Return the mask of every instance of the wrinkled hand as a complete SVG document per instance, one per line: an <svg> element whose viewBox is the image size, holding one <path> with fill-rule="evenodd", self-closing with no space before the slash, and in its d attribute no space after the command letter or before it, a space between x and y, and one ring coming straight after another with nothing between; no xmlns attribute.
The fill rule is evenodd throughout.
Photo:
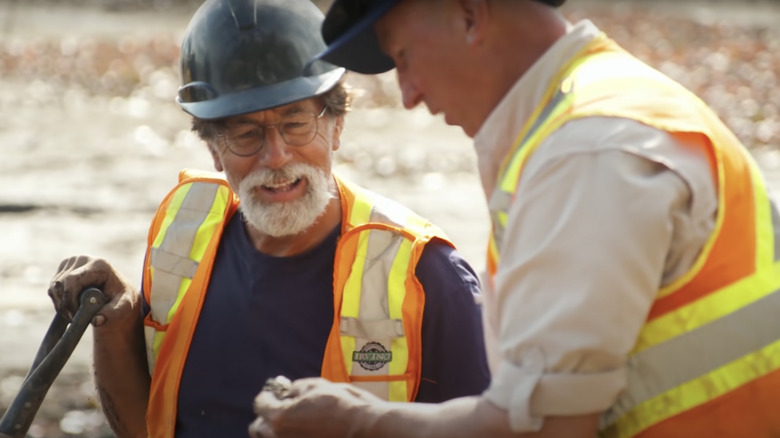
<svg viewBox="0 0 780 438"><path fill-rule="evenodd" d="M48 293L58 313L70 321L79 307L79 297L82 291L90 287L95 287L100 289L106 297L108 301L93 318L92 322L93 326L98 327L104 325L108 321L125 321L129 324L136 322L138 317L137 308L140 302L140 296L133 286L105 260L88 256L74 256L62 261L49 286Z"/></svg>
<svg viewBox="0 0 780 438"><path fill-rule="evenodd" d="M254 438L353 438L362 426L371 422L373 407L382 402L371 393L347 384L330 382L320 378L309 378L295 381L281 393L277 384L267 384L255 399L254 410L258 417L249 427L249 435ZM276 396L282 394L282 399Z"/></svg>

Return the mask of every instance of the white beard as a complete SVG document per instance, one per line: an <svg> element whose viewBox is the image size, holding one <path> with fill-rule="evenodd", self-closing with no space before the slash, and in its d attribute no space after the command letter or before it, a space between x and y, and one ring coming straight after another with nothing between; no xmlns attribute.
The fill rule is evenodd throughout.
<svg viewBox="0 0 780 438"><path fill-rule="evenodd" d="M295 163L276 170L262 169L249 174L239 185L238 194L241 201L239 209L243 214L245 221L262 233L268 235L276 237L288 236L298 234L310 228L324 212L328 202L334 197L330 190L329 177L321 170L302 163ZM298 179L306 179L308 183L306 193L301 197L289 202L262 203L254 195L254 190L259 187L285 181L294 181Z"/></svg>

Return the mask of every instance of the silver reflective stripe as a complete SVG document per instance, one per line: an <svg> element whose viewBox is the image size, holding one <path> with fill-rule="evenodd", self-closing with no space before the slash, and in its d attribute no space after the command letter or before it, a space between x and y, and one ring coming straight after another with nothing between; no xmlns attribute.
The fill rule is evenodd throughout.
<svg viewBox="0 0 780 438"><path fill-rule="evenodd" d="M161 248L152 248L151 255L151 263L156 269L160 269L168 273L174 274L180 277L192 278L197 270L198 263L188 258L184 258L178 255L166 251Z"/></svg>
<svg viewBox="0 0 780 438"><path fill-rule="evenodd" d="M403 322L397 319L368 320L346 317L341 317L340 332L344 335L367 339L391 339L404 336Z"/></svg>
<svg viewBox="0 0 780 438"><path fill-rule="evenodd" d="M367 344L374 342L380 343L386 351L392 351L392 340L397 337L398 330L391 330L385 324L403 324L400 319L396 322L390 319L388 295L388 283L392 267L404 237L398 233L387 230L372 229L368 231L366 257L362 275L360 303L358 317L367 336L374 328L380 333L388 336L377 337L355 336L355 352L362 351ZM367 368L358 361L353 361L350 374L354 376L369 375L389 375L389 363L379 364L375 367ZM358 386L385 400L389 400L390 395L388 382L352 382ZM372 211L372 221L379 220L375 215ZM360 325L353 322L347 323L356 327Z"/></svg>
<svg viewBox="0 0 780 438"><path fill-rule="evenodd" d="M691 380L699 377L776 341L780 336L780 289L726 316L685 334L649 348L631 357L628 362L628 387L615 404L602 417L602 426L608 426L640 404ZM751 330L748 334L744 330L747 327ZM719 348L710 348L717 344Z"/></svg>
<svg viewBox="0 0 780 438"><path fill-rule="evenodd" d="M156 254L152 258L151 262L154 269L154 274L152 279L151 304L152 319L160 323L167 324L167 314L177 299L180 286L183 278L192 278L197 268L197 262L190 259L190 255L198 229L207 217L211 209L220 185L211 183L193 183L176 214L173 223L169 226ZM166 264L158 266L154 262L163 262Z"/></svg>
<svg viewBox="0 0 780 438"><path fill-rule="evenodd" d="M368 321L390 320L390 313L388 307L388 281L391 269L404 237L397 233L383 230L369 230L366 258L363 270L360 302L358 319Z"/></svg>
<svg viewBox="0 0 780 438"><path fill-rule="evenodd" d="M525 144L531 136L533 136L540 127L545 123L552 113L555 108L562 102L568 93L564 93L560 86L543 110L535 120L532 126L525 135L520 144Z"/></svg>

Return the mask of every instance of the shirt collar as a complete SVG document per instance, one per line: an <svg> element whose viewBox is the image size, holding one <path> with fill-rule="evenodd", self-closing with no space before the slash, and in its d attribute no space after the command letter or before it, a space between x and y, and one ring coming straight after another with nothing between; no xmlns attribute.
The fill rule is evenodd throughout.
<svg viewBox="0 0 780 438"><path fill-rule="evenodd" d="M567 26L567 33L552 45L512 87L490 114L474 137L474 146L477 154L478 166L487 200L491 195L497 178L498 169L511 148L517 135L542 99L552 79L560 69L590 41L601 32L590 20L582 20L576 24Z"/></svg>

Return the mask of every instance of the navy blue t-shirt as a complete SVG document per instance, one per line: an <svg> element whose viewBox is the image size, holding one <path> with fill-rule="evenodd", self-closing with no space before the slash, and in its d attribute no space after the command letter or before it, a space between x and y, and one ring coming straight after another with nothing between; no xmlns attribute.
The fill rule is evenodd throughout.
<svg viewBox="0 0 780 438"><path fill-rule="evenodd" d="M305 254L280 258L262 254L253 247L244 228L240 211L228 223L221 241L207 293L185 364L179 394L176 436L180 438L199 437L247 437L247 427L255 418L252 408L253 400L269 377L284 375L291 379L319 376L326 345L333 321L333 271L335 251L340 230L337 226L323 243ZM479 293L477 276L463 258L449 246L440 242L431 242L426 247L415 271L426 293L422 331L422 377L416 402L438 402L457 397L482 393L489 383L489 372L485 356L480 312L473 295Z"/></svg>

